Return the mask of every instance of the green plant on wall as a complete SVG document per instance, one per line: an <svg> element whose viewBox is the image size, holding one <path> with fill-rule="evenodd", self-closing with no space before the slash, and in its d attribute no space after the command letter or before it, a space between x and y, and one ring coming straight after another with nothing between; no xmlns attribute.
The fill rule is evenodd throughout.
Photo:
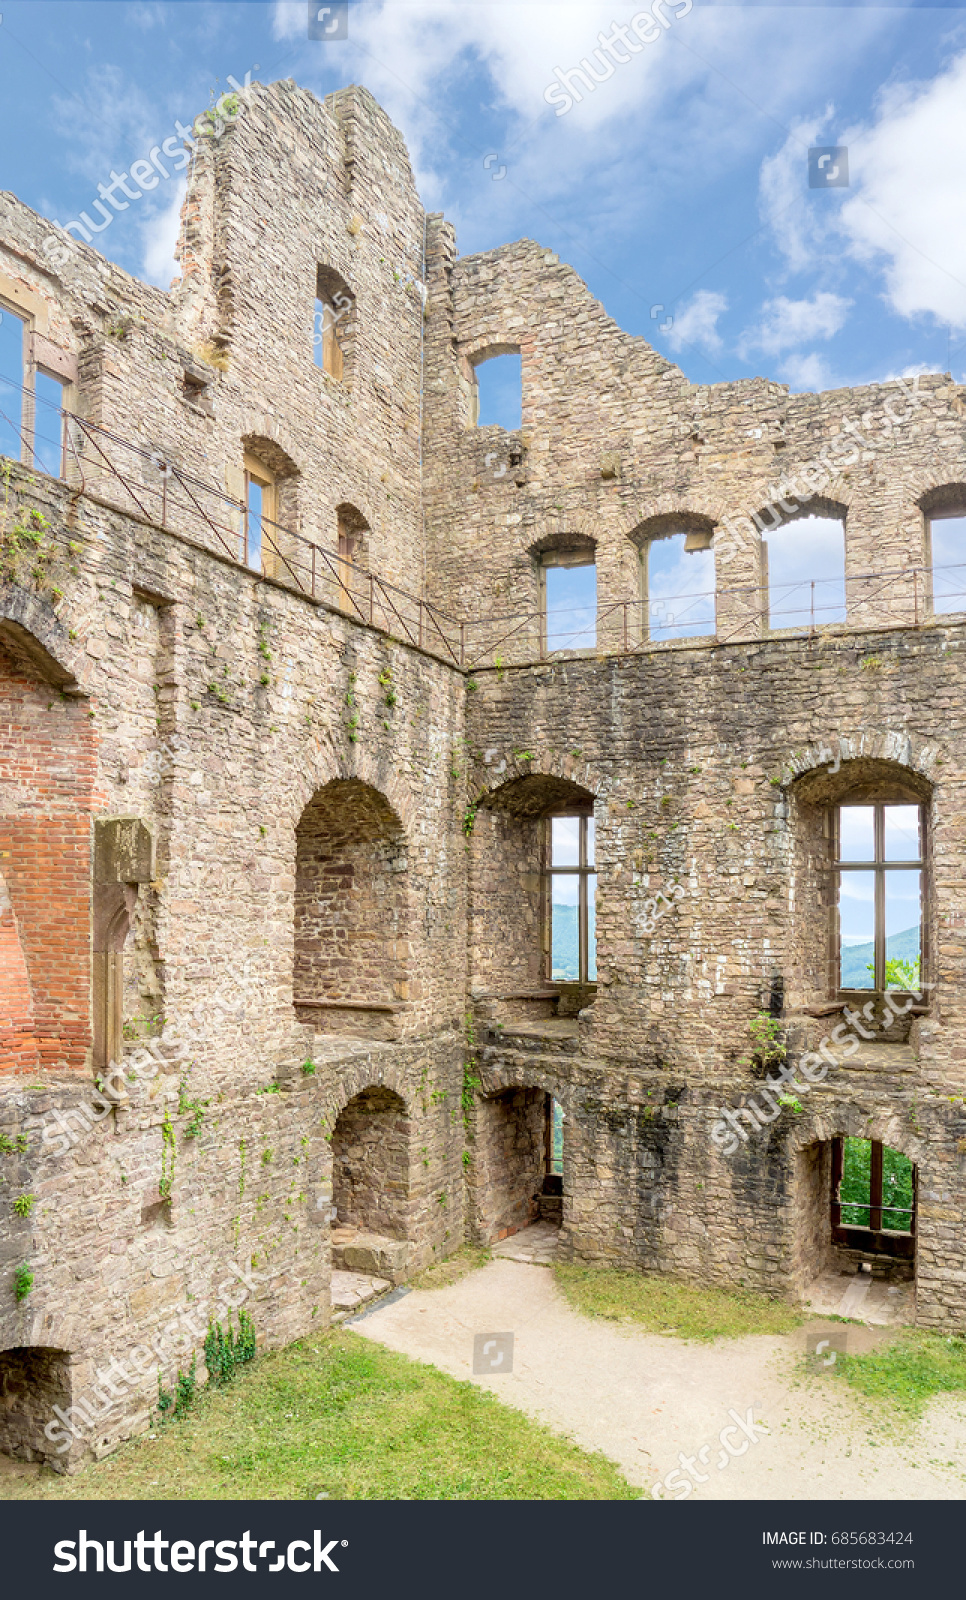
<svg viewBox="0 0 966 1600"><path fill-rule="evenodd" d="M176 1153L176 1144L175 1133L171 1120L169 1110L165 1108L161 1129L162 1142L161 1173L159 1184L159 1194L162 1200L170 1199L174 1180Z"/></svg>
<svg viewBox="0 0 966 1600"><path fill-rule="evenodd" d="M14 1275L14 1289L16 1301L20 1303L29 1295L35 1281L34 1274L28 1263L23 1263L16 1271Z"/></svg>
<svg viewBox="0 0 966 1600"><path fill-rule="evenodd" d="M199 1135L203 1124L205 1108L210 1104L210 1099L189 1098L188 1091L188 1078L191 1068L189 1072L182 1076L179 1086L178 1115L184 1115L191 1113L191 1119L184 1129L184 1138L193 1139Z"/></svg>
<svg viewBox="0 0 966 1600"><path fill-rule="evenodd" d="M13 1203L13 1209L17 1216L24 1218L29 1217L33 1209L36 1199L35 1195L28 1193L24 1193L16 1197Z"/></svg>
<svg viewBox="0 0 966 1600"><path fill-rule="evenodd" d="M17 1153L25 1153L29 1145L26 1136L21 1134L12 1138L4 1134L0 1134L0 1153L4 1154Z"/></svg>

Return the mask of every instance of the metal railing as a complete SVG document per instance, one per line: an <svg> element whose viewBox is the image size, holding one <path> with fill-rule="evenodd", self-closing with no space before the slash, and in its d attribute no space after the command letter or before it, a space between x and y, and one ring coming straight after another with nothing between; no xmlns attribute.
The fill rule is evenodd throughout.
<svg viewBox="0 0 966 1600"><path fill-rule="evenodd" d="M966 608L966 562L947 567L911 567L772 585L769 593L750 585L654 599L623 598L565 609L513 611L488 617L458 618L284 525L261 515L158 450L150 450L71 412L61 411L31 394L25 426L3 410L3 391L22 387L0 377L1 444L20 438L22 459L45 473L59 451L62 477L75 492L97 499L163 530L186 537L247 568L461 668L497 667L574 654L631 654L660 647L692 648L704 639L718 645L744 638L806 636L835 625L869 628L919 625L926 617Z"/></svg>

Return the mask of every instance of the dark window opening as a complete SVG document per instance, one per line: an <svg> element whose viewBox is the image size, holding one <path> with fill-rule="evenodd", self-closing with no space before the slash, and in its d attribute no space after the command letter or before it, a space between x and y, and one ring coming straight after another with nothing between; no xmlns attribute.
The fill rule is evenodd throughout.
<svg viewBox="0 0 966 1600"><path fill-rule="evenodd" d="M836 886L836 959L839 990L919 994L922 990L922 916L924 808L916 803L842 804L833 811L833 855Z"/></svg>
<svg viewBox="0 0 966 1600"><path fill-rule="evenodd" d="M596 909L595 824L593 816L583 815L551 816L547 821L547 904L549 909L550 979L557 982L587 983L596 981Z"/></svg>
<svg viewBox="0 0 966 1600"><path fill-rule="evenodd" d="M917 1172L910 1158L878 1141L846 1136L833 1140L831 1218L833 1242L854 1249L909 1258L913 1256L917 1207Z"/></svg>

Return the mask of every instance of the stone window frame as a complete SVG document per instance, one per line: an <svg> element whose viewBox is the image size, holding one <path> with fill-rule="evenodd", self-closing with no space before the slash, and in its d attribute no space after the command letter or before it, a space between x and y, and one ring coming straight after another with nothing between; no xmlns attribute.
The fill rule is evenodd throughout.
<svg viewBox="0 0 966 1600"><path fill-rule="evenodd" d="M833 1243L848 1249L908 1259L915 1259L919 1189L917 1164L912 1160L912 1201L909 1229L885 1229L882 1224L882 1212L890 1208L883 1206L883 1141L870 1139L870 1164L869 1227L842 1223L841 1213L843 1205L866 1209L862 1202L840 1201L839 1192L844 1170L844 1135L838 1135L832 1141L830 1216Z"/></svg>
<svg viewBox="0 0 966 1600"><path fill-rule="evenodd" d="M46 472L31 442L34 438L36 422L36 379L39 374L59 384L61 388L61 416L59 478L66 479L68 442L66 413L77 409L77 358L69 351L61 349L48 338L49 316L47 303L30 291L0 273L0 313L7 312L22 323L21 449L20 463L34 471Z"/></svg>
<svg viewBox="0 0 966 1600"><path fill-rule="evenodd" d="M459 384L464 410L464 426L469 429L479 428L480 401L477 368L489 361L502 356L521 355L521 418L523 410L524 377L523 368L523 349L521 343L499 341L484 344L477 348L468 350L459 357L458 366ZM498 424L489 424L486 426L500 426L503 433L513 436L513 431L504 429Z"/></svg>
<svg viewBox="0 0 966 1600"><path fill-rule="evenodd" d="M920 794L897 782L863 784L839 797L828 809L829 870L831 883L829 899L829 986L831 995L843 1000L880 1000L884 994L885 936L884 882L886 871L917 868L920 874L920 966L919 989L915 991L889 990L894 995L914 994L921 997L928 974L929 955L928 940L930 893L929 865L930 861L929 807ZM841 949L837 895L842 867L874 871L876 879L874 921L875 979L882 977L883 982L866 989L843 988L839 982ZM896 804L915 806L919 809L920 851L918 860L885 862L883 841L884 807ZM874 807L874 840L875 860L871 862L843 862L839 855L840 815L842 806L862 805Z"/></svg>
<svg viewBox="0 0 966 1600"><path fill-rule="evenodd" d="M766 534L813 517L841 523L845 590L845 622L837 625L848 626L849 598L849 557L848 504L820 495L814 495L798 503L791 512L772 503L757 513L752 513L752 519L759 530L758 559L759 607L763 637L781 637L787 630L787 626L772 627L768 545ZM812 584L823 580L813 579Z"/></svg>
<svg viewBox="0 0 966 1600"><path fill-rule="evenodd" d="M638 589L641 613L633 630L634 643L667 642L662 640L651 641L648 560L650 548L655 543L681 534L685 534L685 552L713 549L716 525L711 518L695 512L683 511L679 513L661 513L645 519L628 535L638 552ZM716 615L718 586L716 566L714 594ZM716 637L716 632L712 635L696 635L684 637Z"/></svg>
<svg viewBox="0 0 966 1600"><path fill-rule="evenodd" d="M571 568L592 567L598 571L597 544L592 538L561 535L531 553L537 564L539 591L539 646L541 656L557 654L557 650L549 650L547 575L548 568ZM599 631L599 592L595 609L594 640L592 644L573 648L596 653Z"/></svg>
<svg viewBox="0 0 966 1600"><path fill-rule="evenodd" d="M589 978L589 915L588 880L592 875L596 880L599 870L596 860L596 836L593 862L586 862L587 821L594 821L595 812L592 804L579 805L571 802L560 809L549 812L544 816L541 870L542 890L542 913L544 936L546 980L557 988L596 989L597 978ZM552 975L553 952L552 943L552 878L556 875L579 876L578 921L578 979L555 980ZM575 818L580 819L579 842L580 865L574 867L554 866L552 859L552 826L554 819ZM596 938L594 967L596 971Z"/></svg>
<svg viewBox="0 0 966 1600"><path fill-rule="evenodd" d="M926 612L933 615L957 615L957 612L936 612L934 600L933 564L933 523L960 518L966 518L966 483L949 483L930 491L920 502L920 509L923 519L923 549L925 572ZM964 592L959 611L966 611L966 592Z"/></svg>
<svg viewBox="0 0 966 1600"><path fill-rule="evenodd" d="M316 272L315 307L312 320L312 344L314 365L334 382L343 383L348 380L355 322L356 298L349 284L336 269L326 264L318 264ZM321 305L321 326L319 323Z"/></svg>

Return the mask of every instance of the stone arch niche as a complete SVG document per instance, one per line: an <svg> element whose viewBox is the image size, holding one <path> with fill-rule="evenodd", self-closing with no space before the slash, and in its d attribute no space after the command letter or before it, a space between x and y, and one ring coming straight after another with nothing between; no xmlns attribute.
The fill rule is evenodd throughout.
<svg viewBox="0 0 966 1600"><path fill-rule="evenodd" d="M597 991L574 984L558 999L559 985L550 985L549 913L546 896L547 818L565 814L593 816L594 798L590 791L569 779L549 774L531 774L510 780L483 798L476 813L470 854L469 929L471 992L485 1015L501 1021L532 1020L557 1015L575 1014Z"/></svg>
<svg viewBox="0 0 966 1600"><path fill-rule="evenodd" d="M334 1270L370 1273L397 1283L405 1277L408 1263L411 1227L410 1164L411 1124L406 1104L398 1093L381 1085L371 1085L352 1097L337 1117L331 1139L333 1201L332 1258Z"/></svg>
<svg viewBox="0 0 966 1600"><path fill-rule="evenodd" d="M323 787L306 806L296 831L296 876L294 910L294 1004L298 1018L322 1032L377 1039L395 1039L407 999L409 962L407 860L405 840L400 819L382 793L357 779L335 780Z"/></svg>
<svg viewBox="0 0 966 1600"><path fill-rule="evenodd" d="M77 1453L71 1426L75 1414L71 1409L71 1357L67 1351L42 1347L15 1347L0 1351L0 1452L19 1461L44 1462L60 1472L66 1472L71 1455Z"/></svg>

